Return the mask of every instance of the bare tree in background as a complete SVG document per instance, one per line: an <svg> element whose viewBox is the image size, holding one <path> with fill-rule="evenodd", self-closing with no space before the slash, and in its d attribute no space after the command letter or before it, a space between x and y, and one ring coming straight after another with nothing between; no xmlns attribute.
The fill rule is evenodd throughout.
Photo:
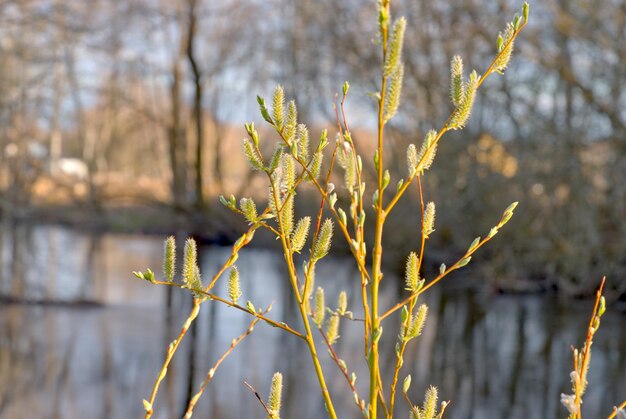
<svg viewBox="0 0 626 419"><path fill-rule="evenodd" d="M204 136L203 113L202 103L203 97L203 77L196 58L194 45L196 41L197 33L197 0L187 0L187 10L188 26L186 48L186 53L191 69L194 88L193 112L195 123L196 144L195 145L195 205L201 208L204 204L203 177L203 164Z"/></svg>
<svg viewBox="0 0 626 419"><path fill-rule="evenodd" d="M239 0L129 0L125 2L62 0L0 1L0 168L5 206L24 206L39 198L67 194L107 205L116 197L135 198L154 182L153 200L182 208L211 202L211 197L248 184L247 173L237 170L234 155L242 121L259 120L254 94L266 95L279 82L290 96L297 92L301 120L313 127L334 126L333 96L345 79L351 83L347 112L357 143L368 146L370 96L376 88L370 70L381 63L370 42L377 42L375 24L368 20L375 3L356 0L337 1ZM511 64L511 76L487 81L478 98L481 106L466 131L447 136L438 151L441 158L425 188L438 203L453 195L458 206L440 206L439 247L447 253L465 245L466 238L481 234L484 226L457 222L460 211L469 217L500 212L501 201L522 201L516 223L526 235L503 231L507 246L502 246L487 267L497 286L540 289L557 287L578 295L592 289L591 280L601 270L610 278L621 278L626 271L626 135L625 48L626 6L623 1L549 0L536 5L536 16L516 47L520 53ZM419 143L428 129L441 125L450 110L448 95L449 62L454 54L461 54L468 68L479 67L495 52L494 27L504 24L501 17L515 12L520 5L516 0L444 2L397 0L412 24L406 38L406 69L401 112L391 125L386 157L402 163L408 142ZM61 182L54 170L60 160L70 158L82 161L88 166L88 194L75 196L76 184ZM43 164L32 158L29 144L44 145ZM409 230L398 228L400 239L401 244L411 243ZM614 288L626 287L626 281L615 281ZM394 178L405 175L400 163ZM372 39L363 39L363 32L373 33Z"/></svg>

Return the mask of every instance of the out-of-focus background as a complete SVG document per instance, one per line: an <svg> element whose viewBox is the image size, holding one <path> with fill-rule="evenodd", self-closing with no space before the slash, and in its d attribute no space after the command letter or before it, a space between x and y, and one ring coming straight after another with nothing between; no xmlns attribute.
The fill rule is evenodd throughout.
<svg viewBox="0 0 626 419"><path fill-rule="evenodd" d="M132 278L131 271L160 266L161 241L168 233L199 238L204 271L214 271L245 224L217 203L218 195L252 196L262 202L267 189L263 179L250 173L239 151L244 122L256 121L267 150L277 141L258 114L256 94L268 97L278 82L298 104L300 121L308 124L315 140L324 127L335 138L334 96L346 79L352 84L346 111L357 147L370 151L375 128L374 103L369 94L377 89L380 56L375 44L376 14L375 1L201 0L0 0L0 417L122 418L140 415L142 398L146 398L168 342L175 336L189 301L183 293L153 288ZM549 0L531 4L531 21L517 42L513 61L503 77L490 77L480 90L472 119L464 131L446 134L424 183L426 199L438 203L437 231L429 242L427 273L442 262L453 262L477 235L485 235L511 201L521 201L514 218L465 272L450 279L453 288L431 294L431 332L416 346L412 370L418 385L438 384L443 398L454 400L448 411L453 418L549 418L565 416L557 396L569 390L570 344L581 344L591 296L603 274L608 276L607 296L612 305L596 341L587 408L597 418L626 396L618 390L626 388L626 313L626 89L626 1ZM420 143L426 130L439 127L452 110L448 96L449 60L460 53L467 66L484 72L494 54L496 35L522 6L515 0L458 0L446 2L394 0L393 10L409 19L405 44L405 83L400 111L388 128L387 159L394 179L405 176L405 151L408 143ZM275 369L291 374L287 417L307 411L312 419L324 414L313 382L299 379L302 347L273 330L262 328L224 368L218 384L199 408L220 419L263 415L241 383L241 376L265 390ZM216 356L244 326L245 319L219 307L204 312L189 345L185 346L162 399L162 417L180 417L183 404ZM271 236L261 236L242 268L244 287L260 301L285 300L275 315L289 317L293 308L284 297L288 289ZM388 302L398 292L403 260L418 244L418 196L409 193L388 223L385 249ZM355 273L339 239L334 260L329 262L327 283L350 287ZM357 331L348 326L338 350L358 348ZM302 191L303 213L320 205L312 191ZM337 379L336 391L348 398L341 417L352 417L351 396ZM188 373L190 358L198 368Z"/></svg>

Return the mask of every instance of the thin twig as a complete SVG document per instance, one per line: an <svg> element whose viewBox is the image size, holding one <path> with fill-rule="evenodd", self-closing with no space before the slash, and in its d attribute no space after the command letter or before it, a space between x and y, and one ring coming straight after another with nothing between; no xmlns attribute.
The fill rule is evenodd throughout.
<svg viewBox="0 0 626 419"><path fill-rule="evenodd" d="M451 401L445 401L441 403L441 409L439 414L437 417L437 419L442 419L446 408L451 404Z"/></svg>
<svg viewBox="0 0 626 419"><path fill-rule="evenodd" d="M197 316L200 308L201 300L194 298L192 310L183 325L178 337L171 343L167 350L166 358L155 381L148 404L144 406L146 408L145 419L150 419L154 411L154 404L160 384L166 376L169 365L180 343L184 337L190 326Z"/></svg>
<svg viewBox="0 0 626 419"><path fill-rule="evenodd" d="M587 330L587 334L583 351L581 363L575 371L577 371L579 379L575 383L575 402L577 406L577 412L575 415L578 419L582 419L582 412L581 408L582 402L582 395L585 377L582 377L585 373L587 362L589 362L589 354L593 336L596 331L593 327L594 322L597 316L599 304L601 299L606 277L603 277L599 288L597 291L594 306ZM575 361L577 364L577 359Z"/></svg>
<svg viewBox="0 0 626 419"><path fill-rule="evenodd" d="M359 397L358 392L352 380L349 375L348 371L345 365L340 362L341 361L335 351L333 345L329 341L326 335L321 328L317 328L327 346L332 359L336 364L339 369L345 378L353 394L355 403L360 410L365 414L365 404L363 400Z"/></svg>
<svg viewBox="0 0 626 419"><path fill-rule="evenodd" d="M511 43L513 43L523 28L526 26L527 22L523 21L519 28L514 32L511 38L503 47L500 53L497 54L486 71L484 75L480 77L476 89L477 91L489 75L493 73L496 63L507 50ZM456 111L456 110L452 112L438 132L435 138L415 167L419 168L423 164L425 160L430 154L439 141L449 129L449 125ZM416 172L409 176L407 180L396 194L392 200L384 210L385 215L388 215L391 210L397 203L404 194L416 176Z"/></svg>
<svg viewBox="0 0 626 419"><path fill-rule="evenodd" d="M390 404L388 419L392 419L395 400L396 388L400 370L403 364L403 357L409 340L403 337L397 358L392 381L390 388L390 397L389 406ZM419 275L426 243L425 224L425 212L424 197L420 175L417 176L418 182L417 181L421 208L421 239L420 254L418 260L418 264L417 271ZM404 322L403 328L407 334L413 317L413 312L418 299L414 299L410 301L408 310L409 314Z"/></svg>
<svg viewBox="0 0 626 419"><path fill-rule="evenodd" d="M200 289L191 288L185 285L167 281L155 281L152 282L158 285L163 285L176 287L186 289L188 289L193 292L205 296L210 300L214 300L244 312L258 318L273 327L276 327L284 330L302 339L306 337L301 333L297 331L287 324L283 322L278 322L266 317L262 314L254 311L213 294Z"/></svg>
<svg viewBox="0 0 626 419"><path fill-rule="evenodd" d="M253 332L254 326L261 320L258 318L254 318L251 322L246 331L235 339L233 339L229 347L220 357L211 368L197 393L192 398L189 402L184 418L189 419L191 418L196 404L202 395L205 389L214 376L215 373L222 363L243 340ZM264 315L272 308L270 307L264 311Z"/></svg>
<svg viewBox="0 0 626 419"><path fill-rule="evenodd" d="M383 145L384 127L384 108L387 79L383 73L381 77L381 85L378 103L377 138L377 183L378 201L375 205L376 216L375 223L374 243L372 251L372 259L371 263L372 277L370 285L370 308L371 330L372 337L370 343L368 364L370 372L369 393L370 403L368 409L369 419L377 419L378 411L378 395L383 400L380 380L378 342L380 335L374 335L380 332L380 322L378 302L380 281L382 280L381 266L382 260L382 239L384 222L383 201L384 194L383 187L384 151ZM386 63L388 42L388 30L387 25L381 25L382 64ZM382 8L389 14L389 6L388 1Z"/></svg>
<svg viewBox="0 0 626 419"><path fill-rule="evenodd" d="M460 265L463 260L473 255L476 251L493 238L487 236L480 241L471 251L468 251L451 266L417 291L413 293L408 297L393 306L380 316L381 320L392 314L406 304L407 304L436 284L450 273L460 268Z"/></svg>
<svg viewBox="0 0 626 419"><path fill-rule="evenodd" d="M619 410L622 409L626 408L626 400L624 400L618 407L614 407L613 410L613 412L609 415L607 419L611 419L615 418Z"/></svg>
<svg viewBox="0 0 626 419"><path fill-rule="evenodd" d="M328 203L328 194L326 189L321 186L317 179L312 176L307 164L307 163L296 156L294 158L302 167L304 172L309 175L313 184L316 188L324 200ZM340 228L345 238L347 243L351 243L352 239L349 232L346 227L341 221L341 218L335 208L329 205L328 207ZM370 281L370 276L363 261L357 257L357 251L350 246L349 246L352 253L353 253L359 269L362 274ZM289 144L286 138L283 134L278 132L285 144Z"/></svg>
<svg viewBox="0 0 626 419"><path fill-rule="evenodd" d="M304 299L307 297L315 262L313 256L308 261L304 284L304 291L302 294L302 299L298 304L303 304L305 303ZM325 205L326 197L322 196L320 205L317 216L316 225L312 241L312 246L314 246L318 239L321 226L321 221L323 214L323 210ZM337 144L336 142L331 159L330 167L327 174L325 184L325 190L328 190L328 186L330 182L330 179L334 165L337 151Z"/></svg>
<svg viewBox="0 0 626 419"><path fill-rule="evenodd" d="M255 396L260 403L268 414L269 415L271 416L272 414L266 404L264 403L259 394L248 382L244 381L244 383L250 390Z"/></svg>
<svg viewBox="0 0 626 419"><path fill-rule="evenodd" d="M360 214L364 213L363 208L362 172L358 162L358 153L347 122L347 118L345 108L345 103L347 96L344 92L341 102L341 111L345 130L350 139L349 143L352 151L353 162L357 176L358 204L358 213L357 215L356 206L354 200L354 194L350 193L351 209L354 207L356 209L352 212L353 224L357 246L353 255L358 258L357 263L365 265L365 254L361 251L365 246L364 226L359 223ZM371 327L369 300L367 292L368 278L364 275L363 271L360 271L361 279L361 296L364 315L364 354L366 357L369 345L369 334ZM333 103L336 119L340 134L345 140L346 136L342 128L342 125L339 119L339 114L335 103Z"/></svg>
<svg viewBox="0 0 626 419"><path fill-rule="evenodd" d="M411 410L414 408L414 407L408 395L404 390L403 392L403 396L405 400L408 404Z"/></svg>
<svg viewBox="0 0 626 419"><path fill-rule="evenodd" d="M284 231L282 219L282 209L276 211L280 233L280 239L288 270L290 281L294 295L299 303L298 307L300 315L305 331L304 335L316 373L321 392L329 415L331 419L338 419L334 407L326 382L316 349L315 342L309 321L299 289L297 275L293 259L293 254L288 233ZM274 202L279 202L274 181L268 173L269 180L271 184L271 190L274 195Z"/></svg>

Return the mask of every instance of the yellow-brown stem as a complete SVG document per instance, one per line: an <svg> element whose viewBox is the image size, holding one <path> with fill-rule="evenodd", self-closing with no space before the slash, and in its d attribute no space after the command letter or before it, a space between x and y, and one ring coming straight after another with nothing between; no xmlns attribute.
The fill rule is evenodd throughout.
<svg viewBox="0 0 626 419"><path fill-rule="evenodd" d="M379 368L378 337L380 337L380 321L378 311L378 297L381 278L382 244L382 237L384 221L383 204L383 181L384 159L383 141L384 133L384 103L386 91L386 78L382 74L380 95L378 105L377 147L378 161L377 183L378 187L378 202L376 206L376 220L375 235L372 262L372 280L370 285L371 317L371 337L370 352L368 358L368 363L370 371L370 389L369 396L370 400L369 413L369 419L376 419L378 412L378 384ZM383 25L381 29L382 43L382 60L383 66L386 60L388 35L387 25ZM388 2L385 6L387 17L389 14Z"/></svg>
<svg viewBox="0 0 626 419"><path fill-rule="evenodd" d="M614 408L613 412L607 417L607 419L611 419L615 418L617 414L619 409L625 409L626 407L626 400L624 400L619 406Z"/></svg>
<svg viewBox="0 0 626 419"><path fill-rule="evenodd" d="M497 54L483 76L479 80L476 89L480 87L489 75L493 73L495 68L496 63L501 57L506 50L510 43L514 42L516 38L527 23L525 20L503 48L501 52ZM438 143L444 134L448 131L450 122L453 116L455 111L453 111L437 134L434 140L431 144L418 163L416 167L420 167L432 150ZM416 176L416 172L409 176L407 180L395 195L385 209L385 213L388 214L404 194Z"/></svg>
<svg viewBox="0 0 626 419"><path fill-rule="evenodd" d="M358 248L353 252L358 265L365 265L365 256L361 249L364 248L364 227L359 222L359 217L363 212L363 191L361 187L362 181L362 174L358 164L358 155L354 141L351 135L346 116L345 107L346 96L344 95L341 102L341 111L346 133L351 137L350 146L352 151L353 163L355 166L357 175L358 205L358 214L353 214L353 225L355 233L355 238ZM360 272L361 280L361 292L362 304L364 315L364 354L366 357L369 347L369 332L371 327L369 301L367 290L368 281L362 269ZM336 106L335 110L338 128L342 137L345 137ZM351 205L354 205L354 195L350 193Z"/></svg>
<svg viewBox="0 0 626 419"><path fill-rule="evenodd" d="M326 335L321 328L317 328L329 350L331 357L336 364L339 369L348 383L353 394L354 400L355 403L362 413L365 413L365 405L363 401L359 396L356 388L349 375L349 371L347 369L344 364L342 364L333 346L328 339Z"/></svg>
<svg viewBox="0 0 626 419"><path fill-rule="evenodd" d="M394 371L394 373L390 390L389 405L389 412L388 419L392 419L395 401L396 388L399 376L399 373L403 363L403 358L408 342L407 340L402 340L398 357ZM417 271L419 274L424 253L426 238L425 231L424 218L425 204L424 206L423 191L420 177L418 174L418 186L421 208L421 237L420 254L418 260L418 266ZM418 299L414 299L410 301L408 310L409 314L403 325L405 331L408 331L410 324L412 315Z"/></svg>
<svg viewBox="0 0 626 419"><path fill-rule="evenodd" d="M154 411L154 404L158 390L160 384L167 374L167 370L172 358L184 336L187 332L191 324L198 315L201 302L199 299L194 299L192 310L184 323L177 339L168 347L165 360L155 381L149 401L150 409L147 410L145 414L145 419L150 419Z"/></svg>
<svg viewBox="0 0 626 419"><path fill-rule="evenodd" d="M595 331L593 327L594 321L597 315L598 309L602 295L606 277L603 277L602 281L598 290L597 290L595 302L594 306L587 330L587 334L582 355L582 361L576 370L579 377L576 387L575 396L575 402L577 406L577 413L575 414L578 419L582 419L582 412L581 408L582 400L582 386L584 385L583 380L585 379L584 374L587 362L589 362L589 353Z"/></svg>
<svg viewBox="0 0 626 419"><path fill-rule="evenodd" d="M451 266L446 269L443 273L441 273L418 291L413 293L408 297L393 306L380 316L381 320L387 317L413 300L436 284L450 273L460 268L461 262L468 257L472 255L480 248L492 239L486 236L470 251L468 251Z"/></svg>
<svg viewBox="0 0 626 419"><path fill-rule="evenodd" d="M256 324L260 319L255 317L252 321L246 331L231 342L229 347L220 357L209 371L199 390L192 398L189 402L184 418L185 419L189 419L193 416L193 411L197 402L202 395L206 387L212 379L215 373L224 360L229 356L236 347L240 343L249 335L251 334ZM268 309L263 313L267 313Z"/></svg>
<svg viewBox="0 0 626 419"><path fill-rule="evenodd" d="M208 299L217 301L224 304L249 314L265 322L273 327L279 328L294 335L305 340L305 336L288 325L283 322L277 322L264 316L263 314L252 311L246 307L241 306L211 293L205 291L201 289L189 288L185 285L175 283L167 281L153 281L154 284L188 289L193 292L208 297Z"/></svg>
<svg viewBox="0 0 626 419"><path fill-rule="evenodd" d="M295 267L293 261L293 255L287 234L283 229L282 216L281 211L277 210L277 219L279 228L281 233L280 238L284 254L288 269L289 277L293 292L298 302L298 307L303 324L305 328L305 338L316 373L324 401L330 418L337 419L334 407L326 382L316 349L314 339L309 320L299 289ZM271 189L274 195L274 202L280 202L273 181L270 176Z"/></svg>

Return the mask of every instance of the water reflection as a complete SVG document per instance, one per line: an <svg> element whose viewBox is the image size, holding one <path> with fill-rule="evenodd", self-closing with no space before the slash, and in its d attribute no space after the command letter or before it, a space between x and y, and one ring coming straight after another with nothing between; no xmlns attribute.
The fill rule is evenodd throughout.
<svg viewBox="0 0 626 419"><path fill-rule="evenodd" d="M190 299L184 292L151 286L131 277L131 270L160 266L162 243L158 238L82 233L55 227L34 227L5 224L0 236L1 272L0 291L4 301L0 309L0 418L124 418L141 416L141 399L147 396L168 344L176 335L190 308ZM569 389L570 345L580 343L590 307L589 302L560 303L553 299L539 296L489 296L469 290L436 290L428 296L431 316L418 344L408 347L405 370L412 373L416 400L431 382L439 387L442 397L454 401L448 410L449 418L554 418L566 416L559 402L559 393ZM253 334L223 363L195 411L202 416L222 419L264 416L253 396L242 384L242 378L266 395L272 372L279 370L285 374L285 418L324 418L323 407L304 345L295 338L260 323ZM157 400L158 418L181 418L190 389L195 391L212 364L250 321L237 311L209 303L203 306L195 329L181 347ZM587 417L601 417L626 396L626 315L609 311L595 340L589 390L584 407ZM243 253L239 263L245 296L261 307L274 302L272 317L297 325L295 312L279 256L269 251L253 250ZM357 273L350 262L333 258L319 266L318 276L332 302L340 290L357 284ZM360 323L343 324L337 351L361 377L366 377ZM345 383L332 363L324 364L341 419L359 417ZM221 248L206 248L201 251L201 263L205 278L217 270L230 250ZM393 341L383 339L386 363L394 363ZM395 290L388 285L381 300L383 308L389 305ZM385 327L387 337L397 334L392 327ZM216 292L225 294L225 284L219 284ZM356 384L365 395L364 381ZM357 317L360 310L351 302ZM406 410L400 400L397 408Z"/></svg>

